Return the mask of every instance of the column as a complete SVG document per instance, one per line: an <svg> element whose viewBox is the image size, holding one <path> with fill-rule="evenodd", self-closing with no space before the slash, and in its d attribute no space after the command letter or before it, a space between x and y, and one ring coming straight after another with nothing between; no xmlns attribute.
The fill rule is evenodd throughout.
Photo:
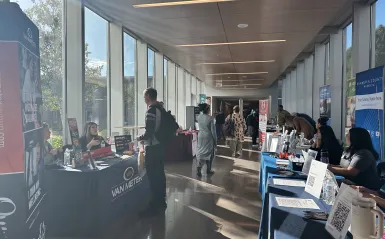
<svg viewBox="0 0 385 239"><path fill-rule="evenodd" d="M305 69L304 76L304 89L305 97L304 95L305 103L305 110L304 112L313 118L313 74L314 60L314 56L312 55L305 59L304 65Z"/></svg>
<svg viewBox="0 0 385 239"><path fill-rule="evenodd" d="M178 67L177 76L178 74L177 81L177 96L178 94L177 101L177 122L181 125L185 127L186 107L186 102L185 104L186 99L186 95L185 92L186 88L185 83L185 72L183 68Z"/></svg>
<svg viewBox="0 0 385 239"><path fill-rule="evenodd" d="M186 88L186 106L190 106L192 105L191 98L192 91L191 86L191 75L187 72L185 72L186 76L185 80Z"/></svg>
<svg viewBox="0 0 385 239"><path fill-rule="evenodd" d="M147 108L147 107L143 99L143 93L144 91L147 87L147 44L139 40L137 40L137 93L137 110L138 114L137 115L137 126L144 126L145 124L145 115Z"/></svg>
<svg viewBox="0 0 385 239"><path fill-rule="evenodd" d="M197 102L197 83L196 78L197 77L193 76L191 78L191 93L194 97L195 98L191 98L191 104L192 106L196 106Z"/></svg>
<svg viewBox="0 0 385 239"><path fill-rule="evenodd" d="M69 131L67 122L67 118L75 118L77 119L80 135L82 132L85 116L83 96L84 88L84 52L83 23L82 21L83 17L83 9L80 1L64 1L64 6L63 10L64 14L63 29L63 62L64 76L63 85L63 112L62 117L64 136L64 142L70 143L71 140L68 134Z"/></svg>
<svg viewBox="0 0 385 239"><path fill-rule="evenodd" d="M371 35L370 18L370 5L358 3L353 4L353 40L352 44L353 48L352 50L353 66L353 73L354 75L359 72L367 70L370 68L371 57L370 50Z"/></svg>
<svg viewBox="0 0 385 239"><path fill-rule="evenodd" d="M176 67L174 63L170 61L168 61L168 100L167 98L168 106L168 110L170 110L173 115L176 113Z"/></svg>
<svg viewBox="0 0 385 239"><path fill-rule="evenodd" d="M298 91L297 90L297 71L296 69L291 72L291 88L292 100L291 109L290 113L295 112L297 112L297 99L298 101L297 95Z"/></svg>
<svg viewBox="0 0 385 239"><path fill-rule="evenodd" d="M111 78L111 83L110 87L111 91L110 95L112 104L107 104L110 106L110 110L107 112L114 112L110 115L111 119L111 132L123 134L123 130L115 127L119 127L124 125L124 111L123 88L123 40L123 31L122 27L117 25L113 23L109 23L110 35L109 47L110 51L109 65L110 69Z"/></svg>
<svg viewBox="0 0 385 239"><path fill-rule="evenodd" d="M287 95L286 98L286 102L283 102L283 106L285 110L290 111L291 109L291 100L292 96L291 89L291 73L287 73L287 77L286 88Z"/></svg>
<svg viewBox="0 0 385 239"><path fill-rule="evenodd" d="M287 97L286 91L287 79L285 78L283 79L282 80L282 105L283 105L285 101L286 103L286 95Z"/></svg>
<svg viewBox="0 0 385 239"><path fill-rule="evenodd" d="M243 118L243 99L241 98L240 97L239 102L240 114Z"/></svg>
<svg viewBox="0 0 385 239"><path fill-rule="evenodd" d="M343 30L339 30L337 34L330 35L330 67L331 89L331 126L333 129L337 138L342 139L342 134L343 130L342 126L345 118L345 115L343 111L343 105L345 102L343 99L343 49Z"/></svg>
<svg viewBox="0 0 385 239"><path fill-rule="evenodd" d="M305 91L304 84L304 62L301 62L297 64L297 107L296 111L299 113L304 113L305 103L304 95L305 95L304 89Z"/></svg>
<svg viewBox="0 0 385 239"><path fill-rule="evenodd" d="M154 75L155 79L155 83L156 89L158 93L158 101L164 101L164 94L163 96L164 88L164 71L163 62L164 58L163 54L159 53L160 52L155 52L155 73Z"/></svg>
<svg viewBox="0 0 385 239"><path fill-rule="evenodd" d="M319 88L324 85L325 81L325 45L323 44L316 44L315 47L314 71L313 92L313 117L316 121L320 116L319 95Z"/></svg>

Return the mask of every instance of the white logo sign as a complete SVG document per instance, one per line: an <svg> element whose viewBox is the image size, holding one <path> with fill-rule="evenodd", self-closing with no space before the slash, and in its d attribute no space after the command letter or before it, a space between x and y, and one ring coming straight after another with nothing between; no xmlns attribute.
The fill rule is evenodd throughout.
<svg viewBox="0 0 385 239"><path fill-rule="evenodd" d="M27 30L27 34L29 38L32 38L32 31L29 27Z"/></svg>
<svg viewBox="0 0 385 239"><path fill-rule="evenodd" d="M131 179L134 175L134 169L132 167L128 167L124 172L123 177L125 181L127 181Z"/></svg>
<svg viewBox="0 0 385 239"><path fill-rule="evenodd" d="M3 236L4 234L6 239L7 237L7 230L5 219L9 216L15 213L16 209L16 206L12 200L8 198L0 198L0 224L1 225L0 230L0 234L2 230ZM6 208L10 207L9 208L6 212L1 211L2 210L1 206L3 206L6 204L10 204L6 206Z"/></svg>

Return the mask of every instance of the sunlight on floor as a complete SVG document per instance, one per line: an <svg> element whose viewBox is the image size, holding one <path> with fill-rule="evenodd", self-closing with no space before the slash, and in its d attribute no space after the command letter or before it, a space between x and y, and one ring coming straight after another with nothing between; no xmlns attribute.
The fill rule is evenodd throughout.
<svg viewBox="0 0 385 239"><path fill-rule="evenodd" d="M257 221L261 220L260 219L260 215L261 214L257 213L255 205L252 205L245 201L247 200L239 201L235 202L231 200L224 197L220 197L217 202L216 205L225 209L241 215Z"/></svg>
<svg viewBox="0 0 385 239"><path fill-rule="evenodd" d="M243 169L252 170L258 172L259 172L260 167L260 163L258 162L241 159L238 158L221 155L216 155L216 157L218 157L233 160L234 162L234 167L245 168Z"/></svg>

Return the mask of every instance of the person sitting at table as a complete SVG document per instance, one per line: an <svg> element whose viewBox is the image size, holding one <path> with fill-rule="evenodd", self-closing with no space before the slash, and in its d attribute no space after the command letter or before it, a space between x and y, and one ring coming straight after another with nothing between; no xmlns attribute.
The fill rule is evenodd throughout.
<svg viewBox="0 0 385 239"><path fill-rule="evenodd" d="M327 121L328 123L329 118L325 117L321 117L317 120L316 127L317 131L321 126L327 126Z"/></svg>
<svg viewBox="0 0 385 239"><path fill-rule="evenodd" d="M354 183L359 186L363 186L372 190L377 190L381 187L381 183L380 178L377 172L376 161L379 156L375 150L372 143L371 138L367 130L363 128L351 128L346 136L346 143L348 147L343 154L339 166L329 164L328 169L335 174L343 176Z"/></svg>
<svg viewBox="0 0 385 239"><path fill-rule="evenodd" d="M106 142L103 137L98 135L98 127L96 123L92 122L87 122L84 128L82 137L79 139L79 143L83 151L84 152L88 150L93 150L101 148L103 143L104 143L105 146L109 146Z"/></svg>
<svg viewBox="0 0 385 239"><path fill-rule="evenodd" d="M315 159L319 160L321 155L321 150L326 150L328 153L329 163L335 165L339 165L342 155L343 149L335 135L333 129L329 126L325 125L327 126L322 126L318 128L317 136L315 141L311 148L312 150L317 151L318 151L317 158Z"/></svg>
<svg viewBox="0 0 385 239"><path fill-rule="evenodd" d="M305 119L300 117L294 117L290 115L287 115L285 118L286 125L290 126L288 127L293 127L297 132L297 134L304 133L304 137L309 140L313 138L315 133L313 128L309 122Z"/></svg>
<svg viewBox="0 0 385 239"><path fill-rule="evenodd" d="M55 162L59 157L59 153L62 153L63 151L61 148L55 149L53 147L48 141L50 139L51 135L51 131L50 131L48 123L44 122L43 121L42 127L43 127L44 147L44 164L46 165L50 165L55 163Z"/></svg>

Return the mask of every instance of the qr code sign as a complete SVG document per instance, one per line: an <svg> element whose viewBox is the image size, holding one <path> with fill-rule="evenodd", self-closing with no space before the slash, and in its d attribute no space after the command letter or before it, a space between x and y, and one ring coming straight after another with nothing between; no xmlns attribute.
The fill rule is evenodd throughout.
<svg viewBox="0 0 385 239"><path fill-rule="evenodd" d="M312 187L314 186L315 179L316 178L310 175L308 177L308 185Z"/></svg>
<svg viewBox="0 0 385 239"><path fill-rule="evenodd" d="M334 215L331 221L331 225L335 227L339 232L341 232L348 217L350 212L350 208L346 205L339 202L337 205L337 207Z"/></svg>

